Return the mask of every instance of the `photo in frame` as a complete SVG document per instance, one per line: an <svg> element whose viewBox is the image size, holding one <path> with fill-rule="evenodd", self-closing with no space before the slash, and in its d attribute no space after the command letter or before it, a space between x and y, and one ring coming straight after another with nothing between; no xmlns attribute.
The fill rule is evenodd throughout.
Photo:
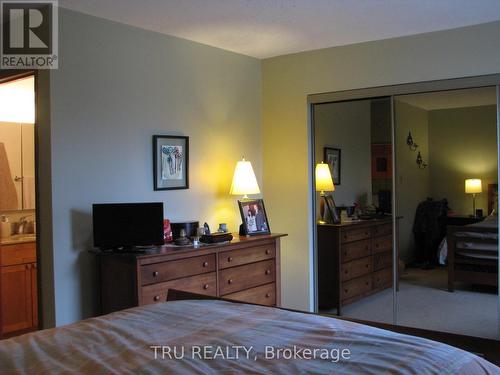
<svg viewBox="0 0 500 375"><path fill-rule="evenodd" d="M334 185L341 185L341 149L328 147L324 147L324 162L329 165Z"/></svg>
<svg viewBox="0 0 500 375"><path fill-rule="evenodd" d="M333 197L330 195L325 195L324 198L325 202L325 206L324 215L323 219L326 223L337 224L341 222L340 217L335 204Z"/></svg>
<svg viewBox="0 0 500 375"><path fill-rule="evenodd" d="M164 190L189 189L189 137L185 136L153 135L153 148L154 190Z"/></svg>
<svg viewBox="0 0 500 375"><path fill-rule="evenodd" d="M266 213L264 204L263 199L250 199L248 200L238 200L239 209L243 225L242 226L244 235L251 235L270 234L270 229L269 224Z"/></svg>

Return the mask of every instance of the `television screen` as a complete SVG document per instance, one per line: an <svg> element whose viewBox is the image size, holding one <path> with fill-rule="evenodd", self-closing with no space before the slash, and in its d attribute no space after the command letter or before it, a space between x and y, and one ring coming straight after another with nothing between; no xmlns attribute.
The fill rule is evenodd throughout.
<svg viewBox="0 0 500 375"><path fill-rule="evenodd" d="M106 204L93 204L93 224L94 246L102 249L125 248L130 248L136 246L142 246L159 245L163 244L163 202L156 202L154 203L128 203Z"/></svg>

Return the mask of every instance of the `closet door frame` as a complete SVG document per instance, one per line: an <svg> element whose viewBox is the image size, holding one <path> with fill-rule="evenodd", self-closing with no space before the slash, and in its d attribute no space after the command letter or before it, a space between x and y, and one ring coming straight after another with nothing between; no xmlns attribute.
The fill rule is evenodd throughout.
<svg viewBox="0 0 500 375"><path fill-rule="evenodd" d="M312 238L312 274L310 278L314 293L314 312L318 313L318 277L316 219L317 215L316 208L316 199L314 169L315 146L314 141L314 105L355 100L372 99L383 97L391 97L391 118L393 146L392 150L393 170L393 192L392 196L393 212L397 212L396 201L396 165L397 161L395 157L395 116L394 97L400 95L427 93L439 91L445 91L485 87L496 87L497 99L497 146L498 168L498 181L500 181L500 74L487 75L430 81L348 90L325 93L311 94L307 96L308 115L309 145L310 152L309 157L309 171L310 201L311 213L309 227ZM398 262L397 255L397 248L398 244L396 230L397 225L395 215L393 215L393 309L393 324L397 325L398 308L396 283ZM499 339L500 337L500 291L498 296L498 322L497 326ZM500 284L500 271L499 273L499 286ZM499 260L499 272L500 270L500 258ZM499 228L499 239L500 237L500 226Z"/></svg>

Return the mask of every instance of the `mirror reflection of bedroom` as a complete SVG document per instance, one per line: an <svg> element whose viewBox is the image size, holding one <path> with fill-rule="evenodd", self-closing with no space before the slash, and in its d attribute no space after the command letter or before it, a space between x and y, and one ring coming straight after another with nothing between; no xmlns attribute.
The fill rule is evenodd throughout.
<svg viewBox="0 0 500 375"><path fill-rule="evenodd" d="M318 281L318 305L321 312L374 321L393 322L393 271L392 174L392 145L391 98L372 99L326 103L313 106L314 117L315 159L316 168L317 212L319 220L317 226ZM321 164L323 160L332 174L325 179L333 182L333 186L322 185ZM375 312L369 307L372 301L384 301L384 306ZM336 213L334 219L329 212L332 207Z"/></svg>
<svg viewBox="0 0 500 375"><path fill-rule="evenodd" d="M321 103L312 105L316 194L318 307L320 312L365 320L487 338L498 338L498 272L497 125L496 88L492 87L394 96L391 107L391 97ZM322 183L321 161L326 164L332 184Z"/></svg>
<svg viewBox="0 0 500 375"><path fill-rule="evenodd" d="M400 289L398 296L398 324L473 336L498 338L498 271L497 126L496 89L492 87L399 96L395 96L395 130L397 142L396 161L397 216L401 216L399 241L401 262Z"/></svg>

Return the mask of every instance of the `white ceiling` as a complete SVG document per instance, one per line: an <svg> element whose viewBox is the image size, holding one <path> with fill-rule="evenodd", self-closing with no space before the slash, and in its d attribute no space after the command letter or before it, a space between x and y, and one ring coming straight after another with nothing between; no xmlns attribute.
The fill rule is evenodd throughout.
<svg viewBox="0 0 500 375"><path fill-rule="evenodd" d="M187 39L254 57L263 58L303 51L448 29L500 20L500 0L60 0L59 4L66 8L146 29Z"/></svg>
<svg viewBox="0 0 500 375"><path fill-rule="evenodd" d="M473 107L477 106L492 105L496 104L496 87L488 87L486 88L481 88L458 90L447 91L399 96L395 99L426 110L432 110L456 108Z"/></svg>

